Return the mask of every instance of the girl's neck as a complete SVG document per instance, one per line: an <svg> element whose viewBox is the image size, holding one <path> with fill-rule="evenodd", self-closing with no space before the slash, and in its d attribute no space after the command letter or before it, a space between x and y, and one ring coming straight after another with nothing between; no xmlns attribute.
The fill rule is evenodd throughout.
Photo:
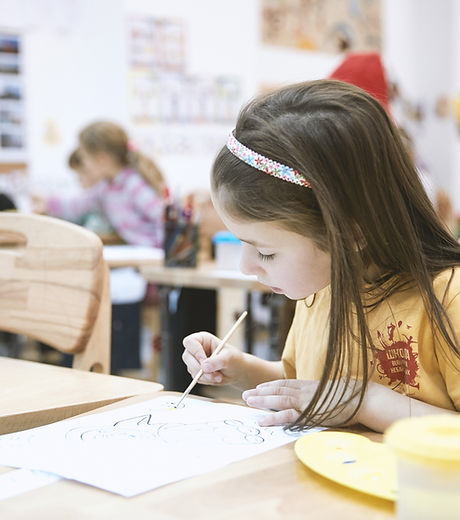
<svg viewBox="0 0 460 520"><path fill-rule="evenodd" d="M112 168L106 172L106 176L105 177L107 181L112 182L115 180L115 179L125 168L121 166L117 166L117 167Z"/></svg>
<svg viewBox="0 0 460 520"><path fill-rule="evenodd" d="M373 263L370 263L366 268L364 274L364 281L367 283L373 283L379 279L384 273L383 273L382 269Z"/></svg>

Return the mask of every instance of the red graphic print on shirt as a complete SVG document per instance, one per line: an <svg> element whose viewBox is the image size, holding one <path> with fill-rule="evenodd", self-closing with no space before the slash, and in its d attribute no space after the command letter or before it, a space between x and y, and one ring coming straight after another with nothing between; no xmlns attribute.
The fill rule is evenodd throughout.
<svg viewBox="0 0 460 520"><path fill-rule="evenodd" d="M392 387L394 388L400 384L405 384L413 387L419 389L419 385L416 381L419 366L417 361L418 353L413 351L412 344L417 343L412 337L402 331L410 329L409 325L403 326L402 321L398 321L397 325L393 324L388 325L385 333L377 330L377 336L379 340L381 347L376 349L376 364L377 371L381 380L388 379L390 385L397 383Z"/></svg>

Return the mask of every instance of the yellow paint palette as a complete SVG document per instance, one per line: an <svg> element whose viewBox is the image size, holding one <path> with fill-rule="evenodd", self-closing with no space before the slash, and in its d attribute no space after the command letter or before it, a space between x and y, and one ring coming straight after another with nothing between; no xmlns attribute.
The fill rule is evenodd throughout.
<svg viewBox="0 0 460 520"><path fill-rule="evenodd" d="M382 498L390 500L396 500L396 459L388 446L384 444L373 442L360 435L344 432L322 431L302 436L295 444L295 452L298 458L308 467L319 474L342 485Z"/></svg>

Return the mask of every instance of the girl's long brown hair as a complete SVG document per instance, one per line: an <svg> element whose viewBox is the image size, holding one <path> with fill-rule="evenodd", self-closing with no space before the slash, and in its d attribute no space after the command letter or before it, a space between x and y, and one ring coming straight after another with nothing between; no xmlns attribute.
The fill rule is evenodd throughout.
<svg viewBox="0 0 460 520"><path fill-rule="evenodd" d="M102 152L108 153L121 167L130 167L139 172L149 185L162 197L166 186L164 177L154 161L144 154L138 151L130 150L128 137L123 128L113 122L107 121L99 121L91 124L86 127L80 132L79 137L80 144L87 152L92 154Z"/></svg>
<svg viewBox="0 0 460 520"><path fill-rule="evenodd" d="M299 429L320 424L336 417L355 395L360 396L355 411L344 422L354 416L364 397L369 374L369 357L373 355L373 347L366 319L366 305L363 301L364 287L371 287L375 305L398 290L414 285L419 288L435 334L440 334L455 353L460 356L458 339L442 305L433 292L432 277L447 268L460 265L460 245L439 220L425 192L414 165L401 140L399 132L379 102L357 87L334 80L319 80L290 86L256 99L245 107L239 115L235 131L236 138L250 148L274 160L297 169L310 182L312 189L295 185L259 172L234 156L224 146L216 159L213 170L212 186L229 213L239 218L277 223L285 228L313 239L317 245L331 254L331 296L329 334L325 366L315 395L292 428ZM352 366L358 367L364 384L355 381L353 396L345 392L350 383ZM372 280L365 279L371 265L379 275ZM360 349L352 348L358 342Z"/></svg>

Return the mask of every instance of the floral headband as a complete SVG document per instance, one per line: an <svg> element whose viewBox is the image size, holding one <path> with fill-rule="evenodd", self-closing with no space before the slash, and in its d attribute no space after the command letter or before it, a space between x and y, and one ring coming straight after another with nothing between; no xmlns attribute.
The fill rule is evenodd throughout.
<svg viewBox="0 0 460 520"><path fill-rule="evenodd" d="M227 141L227 147L231 153L244 162L249 165L268 174L288 182L309 188L311 188L310 183L296 170L266 157L252 150L239 142L231 132Z"/></svg>

